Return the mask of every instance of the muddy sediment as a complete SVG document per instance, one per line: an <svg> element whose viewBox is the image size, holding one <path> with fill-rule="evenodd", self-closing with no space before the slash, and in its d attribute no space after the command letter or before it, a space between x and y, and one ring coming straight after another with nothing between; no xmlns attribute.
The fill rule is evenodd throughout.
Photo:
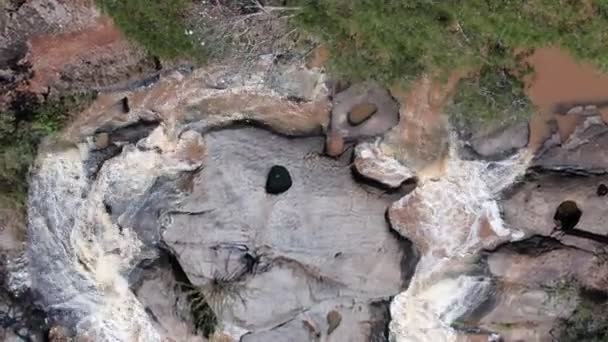
<svg viewBox="0 0 608 342"><path fill-rule="evenodd" d="M582 123L584 117L577 115L565 115L568 110L581 104L603 105L608 99L608 75L603 74L590 64L578 61L567 52L556 47L538 48L527 60L534 69L533 75L526 80L526 92L538 110L530 122L531 129L529 145L532 150L538 150L542 144L552 133L551 122L555 122L562 142L567 140L574 131L576 127ZM568 104L573 106L566 109Z"/></svg>

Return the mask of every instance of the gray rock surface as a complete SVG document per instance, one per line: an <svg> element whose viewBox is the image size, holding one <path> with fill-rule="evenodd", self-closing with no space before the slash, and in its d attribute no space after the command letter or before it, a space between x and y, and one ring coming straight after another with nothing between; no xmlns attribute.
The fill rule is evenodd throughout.
<svg viewBox="0 0 608 342"><path fill-rule="evenodd" d="M492 159L498 159L506 157L527 145L529 136L529 128L527 122L521 122L516 124L494 130L486 134L474 134L469 143L473 150L482 157Z"/></svg>
<svg viewBox="0 0 608 342"><path fill-rule="evenodd" d="M363 308L351 320L360 323L371 319L366 307L375 301L389 298L404 288L406 270L402 267L410 258L407 244L392 235L384 217L388 201L365 192L352 179L348 166L332 159L315 156L322 150L323 142L320 138L287 139L260 129L245 128L224 130L207 134L205 138L209 153L206 165L195 177L192 194L168 216L163 238L175 253L193 285L207 285L214 279L229 279L238 284L237 299L223 313L224 319L253 332L254 336L263 331L267 331L262 339L247 338L258 342L287 329L285 323L303 319L304 312L324 317L329 311L348 302ZM281 195L266 195L264 187L268 170L274 164L284 165L292 174L293 186ZM338 329L332 335L336 341L363 340L367 336L350 328ZM301 329L293 335L293 341L310 341L309 333ZM344 313L345 320L350 320L350 315ZM345 327L356 326L344 323Z"/></svg>
<svg viewBox="0 0 608 342"><path fill-rule="evenodd" d="M145 308L157 329L162 332L166 336L176 341L185 342L204 342L203 336L196 336L193 319L190 313L190 307L187 297L187 292L184 288L183 284L178 281L170 263L166 257L162 257L151 266L143 270L145 273L142 279L135 285L134 293Z"/></svg>
<svg viewBox="0 0 608 342"><path fill-rule="evenodd" d="M583 212L582 216L576 228L603 235L608 234L608 197L601 197L597 195L597 187L601 184L608 184L608 176L579 176L556 174L548 174L529 178L522 184L515 187L508 192L501 203L504 219L507 225L521 230L530 235L536 234L545 235L550 235L555 225L553 217L558 206L564 201L568 200L575 201L577 205Z"/></svg>
<svg viewBox="0 0 608 342"><path fill-rule="evenodd" d="M591 116L586 119L583 125L579 126L570 136L567 141L562 144L556 144L554 139L549 141L544 150L535 161L534 165L544 169L585 173L599 174L608 172L608 149L604 148L608 145L608 127L599 116Z"/></svg>
<svg viewBox="0 0 608 342"><path fill-rule="evenodd" d="M604 267L601 258L581 249L563 244L555 239L537 236L530 239L505 245L489 254L486 259L488 270L494 278L494 297L484 308L482 317L472 317L468 319L478 319L480 328L498 332L507 341L521 340L526 341L547 340L548 336L560 337L556 333L562 320L570 317L580 302L579 286L604 291L608 290L608 270Z"/></svg>

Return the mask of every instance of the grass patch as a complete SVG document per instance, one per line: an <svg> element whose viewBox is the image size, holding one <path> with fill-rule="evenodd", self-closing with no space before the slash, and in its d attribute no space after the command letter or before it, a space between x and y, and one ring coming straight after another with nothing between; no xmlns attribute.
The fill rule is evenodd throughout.
<svg viewBox="0 0 608 342"><path fill-rule="evenodd" d="M90 103L94 98L94 94L63 95L51 98L40 104L37 99L30 95L23 94L13 102L12 106L7 110L0 112L0 190L0 208L11 208L24 209L27 195L27 172L35 157L38 144L42 138L51 134L61 129L73 113L77 113Z"/></svg>
<svg viewBox="0 0 608 342"><path fill-rule="evenodd" d="M485 66L495 69L509 69L517 63L515 52L541 46L558 45L570 50L574 55L592 62L606 71L608 64L608 1L548 0L507 1L501 0L453 0L439 1L417 0L404 1L396 0L377 1L371 0L300 0L302 10L294 22L297 26L322 38L333 52L332 68L350 79L374 79L388 81L416 79L421 73L432 73L457 69L478 70ZM507 53L495 54L490 52L497 44Z"/></svg>
<svg viewBox="0 0 608 342"><path fill-rule="evenodd" d="M453 70L465 70L476 71L476 77L461 82L452 113L456 113L460 121L470 124L480 121L495 120L504 121L524 115L531 109L524 93L519 71L526 68L519 57L531 52L535 47L556 45L564 48L580 59L590 61L602 70L608 70L608 0L580 0L450 0L440 1L418 0L294 0L302 9L293 22L295 26L320 38L330 49L331 57L328 68L339 77L352 81L372 79L388 84L400 83L405 86L423 74L444 77Z"/></svg>
<svg viewBox="0 0 608 342"><path fill-rule="evenodd" d="M115 22L125 35L140 44L150 53L164 59L189 58L199 61L204 60L205 52L201 46L195 43L186 32L187 28L185 19L190 1L186 0L97 0L98 5L113 18Z"/></svg>
<svg viewBox="0 0 608 342"><path fill-rule="evenodd" d="M210 280L208 284L199 287L188 284L182 284L182 288L186 293L194 323L197 332L206 338L210 338L216 331L219 324L218 317L222 315L224 309L235 303L238 300L243 301L238 293L243 289L239 281L241 273L235 273L234 275L224 276L217 276Z"/></svg>

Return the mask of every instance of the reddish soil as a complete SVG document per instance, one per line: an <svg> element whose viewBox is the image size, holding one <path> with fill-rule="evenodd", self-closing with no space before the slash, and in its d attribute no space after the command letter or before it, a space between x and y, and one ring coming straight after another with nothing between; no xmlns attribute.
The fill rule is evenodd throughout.
<svg viewBox="0 0 608 342"><path fill-rule="evenodd" d="M34 72L34 76L30 83L30 90L37 93L44 92L48 86L58 79L61 71L65 66L83 61L88 64L103 56L103 49L117 50L122 49L128 49L128 42L121 33L114 25L110 19L102 16L98 20L95 26L83 29L79 31L52 35L39 36L30 40L30 53L29 58Z"/></svg>
<svg viewBox="0 0 608 342"><path fill-rule="evenodd" d="M393 137L395 143L408 152L408 161L423 174L427 177L435 177L443 172L444 161L448 151L447 136L447 120L442 114L445 105L452 95L460 79L465 76L467 72L453 72L445 83L430 77L424 77L414 83L407 91L399 86L393 86L390 90L393 97L398 100L401 105L400 112L401 119L398 127L399 137Z"/></svg>

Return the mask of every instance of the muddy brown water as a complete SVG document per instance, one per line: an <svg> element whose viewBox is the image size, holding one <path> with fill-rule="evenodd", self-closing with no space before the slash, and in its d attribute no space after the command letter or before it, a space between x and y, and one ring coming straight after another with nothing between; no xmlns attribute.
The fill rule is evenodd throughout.
<svg viewBox="0 0 608 342"><path fill-rule="evenodd" d="M552 119L556 121L559 133L562 141L566 140L583 118L575 115L565 115L554 110L561 104L570 103L596 103L608 100L608 74L603 74L591 64L578 61L566 51L555 47L538 48L527 60L535 70L534 74L526 80L526 92L537 109L537 113L532 117L530 125L531 130L530 134L529 147L535 152L551 134L550 123Z"/></svg>

